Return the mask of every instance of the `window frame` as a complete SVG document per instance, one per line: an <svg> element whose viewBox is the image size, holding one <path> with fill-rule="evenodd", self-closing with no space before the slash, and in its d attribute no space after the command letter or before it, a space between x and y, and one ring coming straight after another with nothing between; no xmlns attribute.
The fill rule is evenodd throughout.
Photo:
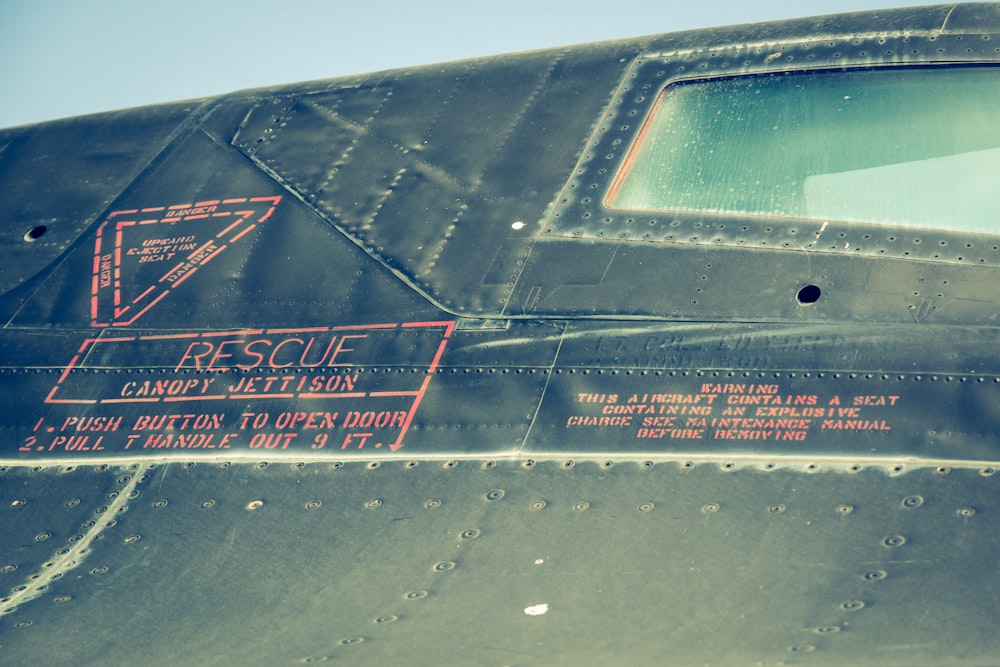
<svg viewBox="0 0 1000 667"><path fill-rule="evenodd" d="M606 200L624 172L660 98L669 87L703 80L784 73L989 65L1000 64L992 34L902 34L820 38L798 42L749 44L644 54L629 65L601 120L581 152L580 159L546 219L539 236L545 237L778 249L996 266L1000 266L1000 234L887 224L752 214L737 214L691 211L650 211L609 207Z"/></svg>

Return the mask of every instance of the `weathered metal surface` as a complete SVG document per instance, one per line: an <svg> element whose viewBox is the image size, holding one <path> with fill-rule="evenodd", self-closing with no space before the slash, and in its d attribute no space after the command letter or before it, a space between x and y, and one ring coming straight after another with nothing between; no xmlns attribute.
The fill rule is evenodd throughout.
<svg viewBox="0 0 1000 667"><path fill-rule="evenodd" d="M999 649L993 628L997 569L988 566L998 546L996 477L984 469L917 469L897 472L885 466L794 465L772 469L764 465L586 459L531 461L462 460L226 463L196 462L30 472L22 468L5 470L1 503L9 549L3 559L5 663L28 664L40 657L83 664L147 661L289 664L326 660L368 664L607 664L608 660L638 664L801 664L860 663L878 665L987 664Z"/></svg>
<svg viewBox="0 0 1000 667"><path fill-rule="evenodd" d="M1000 654L994 631L1000 415L995 234L913 230L831 221L820 234L841 239L828 247L808 228L779 219L731 220L720 215L623 216L604 207L603 198L659 89L678 78L789 69L994 63L1000 26L996 4L890 11L694 32L360 76L0 132L2 238L0 360L0 661L4 664L293 664L326 660L366 664L981 665Z"/></svg>

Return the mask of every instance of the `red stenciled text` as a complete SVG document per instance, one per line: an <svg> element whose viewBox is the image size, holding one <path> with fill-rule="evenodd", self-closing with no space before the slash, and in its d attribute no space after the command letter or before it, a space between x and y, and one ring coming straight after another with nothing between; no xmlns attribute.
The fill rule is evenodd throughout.
<svg viewBox="0 0 1000 667"><path fill-rule="evenodd" d="M297 336L281 338L249 337L218 341L200 340L190 344L176 365L175 370L190 368L201 371L228 371L235 369L246 371L258 368L279 369L294 367L305 368L347 366L353 365L351 353L356 351L359 343L367 338L367 334L325 334L321 336Z"/></svg>

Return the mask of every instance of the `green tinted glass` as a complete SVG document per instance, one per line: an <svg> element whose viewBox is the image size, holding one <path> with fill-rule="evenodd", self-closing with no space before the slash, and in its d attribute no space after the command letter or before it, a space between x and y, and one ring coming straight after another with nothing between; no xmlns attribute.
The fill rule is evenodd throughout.
<svg viewBox="0 0 1000 667"><path fill-rule="evenodd" d="M686 82L665 88L606 200L608 207L657 211L690 211L870 222L973 231L1000 231L1000 77L996 68L942 67L784 73Z"/></svg>

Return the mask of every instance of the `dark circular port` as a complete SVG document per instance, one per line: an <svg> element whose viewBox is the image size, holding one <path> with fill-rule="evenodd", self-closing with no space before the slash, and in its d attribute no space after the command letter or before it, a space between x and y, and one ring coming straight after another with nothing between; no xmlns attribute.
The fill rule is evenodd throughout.
<svg viewBox="0 0 1000 667"><path fill-rule="evenodd" d="M31 242L35 241L45 234L47 230L47 227L43 225L39 225L34 227L27 232L25 234L23 238L27 242Z"/></svg>
<svg viewBox="0 0 1000 667"><path fill-rule="evenodd" d="M799 289L796 296L797 302L801 305L810 305L817 302L821 295L821 289L815 285L810 284Z"/></svg>

